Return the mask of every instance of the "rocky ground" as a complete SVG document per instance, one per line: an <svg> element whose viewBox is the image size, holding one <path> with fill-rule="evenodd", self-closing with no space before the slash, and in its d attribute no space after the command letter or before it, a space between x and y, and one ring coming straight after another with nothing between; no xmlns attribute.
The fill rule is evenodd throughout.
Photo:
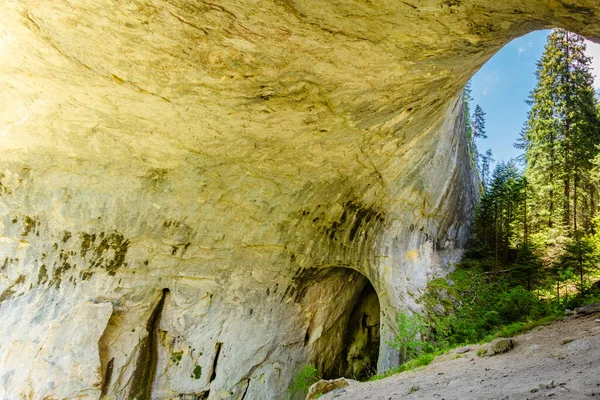
<svg viewBox="0 0 600 400"><path fill-rule="evenodd" d="M462 400L469 399L600 399L600 323L596 322L600 314L568 317L515 338L515 346L510 352L490 357L478 357L477 352L481 345L458 349L437 358L432 364L419 370L402 373L379 381L364 383L354 383L347 387L330 392L319 398L323 400L340 399L369 399L373 400L416 399Z"/></svg>

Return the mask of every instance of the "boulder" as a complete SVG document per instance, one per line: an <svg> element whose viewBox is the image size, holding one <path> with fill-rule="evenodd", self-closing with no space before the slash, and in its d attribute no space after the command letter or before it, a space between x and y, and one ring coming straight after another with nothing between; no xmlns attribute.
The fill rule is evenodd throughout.
<svg viewBox="0 0 600 400"><path fill-rule="evenodd" d="M346 387L353 383L356 383L356 381L344 378L337 378L339 379L327 380L321 380L310 386L306 399L306 400L310 400L317 399L321 395L325 394L337 389L341 389Z"/></svg>
<svg viewBox="0 0 600 400"><path fill-rule="evenodd" d="M514 340L511 338L497 338L486 346L485 350L482 354L482 356L491 356L508 352L510 350L514 347Z"/></svg>
<svg viewBox="0 0 600 400"><path fill-rule="evenodd" d="M578 315L587 315L596 313L600 312L600 303L595 303L580 307L575 309L575 314Z"/></svg>

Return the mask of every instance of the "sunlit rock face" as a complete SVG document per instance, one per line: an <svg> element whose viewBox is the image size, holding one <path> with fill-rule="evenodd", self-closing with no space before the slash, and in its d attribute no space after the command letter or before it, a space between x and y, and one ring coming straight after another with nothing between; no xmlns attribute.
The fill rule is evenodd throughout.
<svg viewBox="0 0 600 400"><path fill-rule="evenodd" d="M394 317L400 311L420 312L419 298L430 279L445 274L459 256L478 189L462 135L460 90L468 79L492 54L511 39L542 27L559 26L600 39L600 4L595 0L454 0L360 1L300 0L207 2L184 0L57 0L53 1L3 0L0 4L0 388L1 399L280 399L302 365L313 363L326 375L363 376L376 368L382 371L398 362L398 355L385 344L394 334Z"/></svg>

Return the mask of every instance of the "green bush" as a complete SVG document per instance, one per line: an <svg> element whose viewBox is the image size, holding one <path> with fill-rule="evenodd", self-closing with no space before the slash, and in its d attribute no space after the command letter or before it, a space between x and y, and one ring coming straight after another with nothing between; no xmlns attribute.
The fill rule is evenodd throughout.
<svg viewBox="0 0 600 400"><path fill-rule="evenodd" d="M521 286L517 286L508 290L507 292L503 293L499 296L498 312L501 317L500 323L507 324L518 321L522 321L528 318L538 318L543 314L539 300L533 293Z"/></svg>
<svg viewBox="0 0 600 400"><path fill-rule="evenodd" d="M300 368L298 373L293 378L292 382L288 388L289 399L294 399L296 398L301 399L305 398L311 385L315 383L320 379L318 371L314 365L305 365Z"/></svg>
<svg viewBox="0 0 600 400"><path fill-rule="evenodd" d="M557 318L557 315L551 315L546 317L536 320L529 322L517 322L504 326L493 335L488 336L486 339L488 340L492 340L497 337L511 337L530 330L539 326L544 325Z"/></svg>
<svg viewBox="0 0 600 400"><path fill-rule="evenodd" d="M455 308L452 313L444 316L437 316L430 312L425 324L428 330L423 336L433 343L435 349L446 348L469 343L476 343L491 335L508 325L516 323L527 323L554 314L550 303L540 301L536 295L513 280L511 275L493 274L485 271L489 268L489 263L471 259L466 263L461 263L457 269L448 276L447 280L452 283L448 292L452 294L460 305ZM427 302L431 303L429 296Z"/></svg>
<svg viewBox="0 0 600 400"><path fill-rule="evenodd" d="M377 375L371 379L379 379L423 365L429 364L435 356L457 346L491 340L497 337L509 337L542 325L560 316L567 305L571 308L600 300L600 294L589 291L565 298L559 302L546 298L541 299L532 291L524 287L538 278L532 275L496 272L489 269L496 268L493 261L470 259L461 263L455 271L448 275L446 280L436 279L428 287L428 292L422 297L424 305L428 311L428 316L400 314L396 318L398 335L388 344L398 351L405 363L383 375ZM445 308L447 315L439 315L432 311L435 306L444 302L453 305ZM519 261L523 264L536 261L535 257L523 256Z"/></svg>
<svg viewBox="0 0 600 400"><path fill-rule="evenodd" d="M417 314L410 315L401 313L396 316L396 321L398 330L398 334L392 341L388 342L389 345L400 352L401 356L404 360L409 360L428 352L431 348L431 344L423 341L423 337L429 328L429 326L421 315Z"/></svg>

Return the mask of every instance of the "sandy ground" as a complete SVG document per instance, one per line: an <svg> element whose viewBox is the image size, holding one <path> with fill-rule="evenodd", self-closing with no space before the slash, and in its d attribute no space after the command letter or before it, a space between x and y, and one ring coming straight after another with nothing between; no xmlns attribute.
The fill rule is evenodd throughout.
<svg viewBox="0 0 600 400"><path fill-rule="evenodd" d="M340 399L370 399L374 400L413 399L459 400L476 399L600 399L600 323L594 322L600 315L596 314L580 317L569 317L515 338L515 347L507 353L490 357L477 357L476 352L480 346L471 346L466 353L460 355L458 349L439 357L430 365L421 369L402 373L376 382L358 383L329 393L319 398L323 400Z"/></svg>

